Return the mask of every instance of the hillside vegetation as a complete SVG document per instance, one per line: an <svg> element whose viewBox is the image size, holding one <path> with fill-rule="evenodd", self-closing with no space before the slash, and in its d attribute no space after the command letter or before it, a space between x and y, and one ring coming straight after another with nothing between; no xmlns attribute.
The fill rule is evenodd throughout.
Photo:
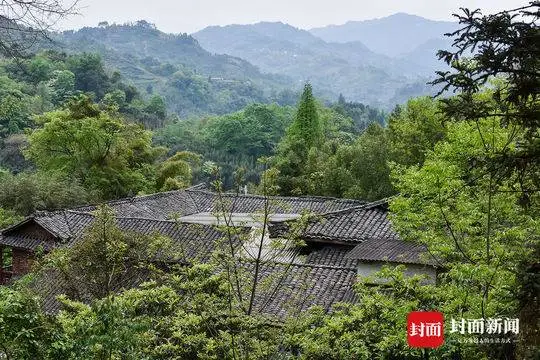
<svg viewBox="0 0 540 360"><path fill-rule="evenodd" d="M93 28L86 28L76 31L66 31L55 36L57 49L73 53L88 52L99 53L108 67L112 69L117 69L144 94L159 94L164 97L169 110L181 116L208 114L223 114L240 109L250 103L276 101L280 103L292 104L295 98L291 97L290 82L286 77L262 74L257 68L246 61L236 57L225 55L214 55L202 48L194 38L186 34L174 35L163 33L145 21L140 21L134 24L116 25L103 25Z"/></svg>

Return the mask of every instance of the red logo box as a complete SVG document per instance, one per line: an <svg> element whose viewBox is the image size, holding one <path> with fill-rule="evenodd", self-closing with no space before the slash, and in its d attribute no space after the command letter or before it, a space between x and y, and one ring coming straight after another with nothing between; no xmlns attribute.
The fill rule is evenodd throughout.
<svg viewBox="0 0 540 360"><path fill-rule="evenodd" d="M407 320L407 341L409 346L419 348L436 348L440 346L444 343L444 315L440 312L427 312L417 311L409 313Z"/></svg>

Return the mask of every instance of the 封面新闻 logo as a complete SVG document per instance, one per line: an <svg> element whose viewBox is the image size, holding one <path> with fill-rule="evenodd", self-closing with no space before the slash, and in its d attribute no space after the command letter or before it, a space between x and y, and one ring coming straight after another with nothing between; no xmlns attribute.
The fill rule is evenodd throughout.
<svg viewBox="0 0 540 360"><path fill-rule="evenodd" d="M415 311L410 313L407 318L407 341L410 347L425 348L436 348L440 346L444 343L444 317L441 312L431 311Z"/></svg>

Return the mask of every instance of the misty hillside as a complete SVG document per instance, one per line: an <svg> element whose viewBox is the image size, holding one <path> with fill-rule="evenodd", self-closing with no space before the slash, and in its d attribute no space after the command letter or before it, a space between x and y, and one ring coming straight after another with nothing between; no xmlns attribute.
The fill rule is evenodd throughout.
<svg viewBox="0 0 540 360"><path fill-rule="evenodd" d="M415 89L408 97L426 93L425 83L430 73L430 69L403 59L395 59L373 52L361 42L339 43L329 43L305 31L280 22L275 23L263 22L252 25L236 25L207 27L193 35L205 49L218 54L227 54L245 59L257 66L264 72L275 73L289 77L299 83L310 80L319 91L327 90L333 97L342 92L349 99L388 108L395 106L396 97L410 89Z"/></svg>
<svg viewBox="0 0 540 360"><path fill-rule="evenodd" d="M451 32L457 28L457 24L453 22L429 20L419 16L402 13L397 13L390 16L376 19L361 21L350 21L342 25L331 25L324 27L311 29L310 32L323 40L330 42L344 42L360 41L373 51L382 54L393 57L405 56L411 52L415 52L417 47L425 47L428 42L433 39L443 39L445 33Z"/></svg>
<svg viewBox="0 0 540 360"><path fill-rule="evenodd" d="M163 95L170 109L182 116L208 113L221 114L237 110L253 102L267 102L275 100L281 103L292 103L296 97L290 95L291 80L281 76L262 74L259 69L243 59L227 55L215 55L202 48L194 38L186 34L174 35L163 33L144 20L132 25L104 25L97 27L87 27L77 31L67 31L56 35L57 47L68 52L98 52L110 68L119 70L127 79L144 91ZM286 89L284 101L280 93Z"/></svg>
<svg viewBox="0 0 540 360"><path fill-rule="evenodd" d="M336 100L340 93L349 99L389 110L412 96L431 94L434 90L426 85L435 70L442 65L435 59L434 48L444 47L446 40L437 37L439 33L424 33L410 40L409 52L398 57L393 57L378 53L371 47L372 41L353 39L348 42L328 42L307 31L282 23L264 22L252 25L211 26L192 35L182 34L175 35L162 32L146 21L139 21L134 24L120 25L103 23L96 27L87 27L77 31L66 31L56 36L60 49L69 52L99 52L110 69L117 69L146 94L158 93L163 95L171 111L183 116L206 114L222 114L239 109L253 102L277 102L281 104L294 104L296 94L306 80L312 82L317 96L327 100ZM385 19L388 29L381 32L390 34L396 26L394 22L404 16L398 14ZM422 24L424 19L406 15L407 20L415 19ZM372 31L371 37L383 36ZM428 24L439 23L426 20ZM413 34L414 30L404 32Z"/></svg>

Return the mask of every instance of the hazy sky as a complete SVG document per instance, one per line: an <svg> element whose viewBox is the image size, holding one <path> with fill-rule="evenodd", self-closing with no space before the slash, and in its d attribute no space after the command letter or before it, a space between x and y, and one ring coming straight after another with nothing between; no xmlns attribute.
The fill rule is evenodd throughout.
<svg viewBox="0 0 540 360"><path fill-rule="evenodd" d="M404 12L419 15L430 19L445 20L451 19L451 14L460 7L481 8L487 13L524 5L529 1L505 0L461 0L457 1L445 0L246 0L196 0L192 1L176 0L80 0L79 5L81 15L72 17L57 26L62 29L77 28L84 26L96 26L98 22L105 21L121 23L143 19L155 23L160 30L172 33L191 33L210 25L244 24L262 21L282 21L303 29L333 24L341 24L351 20L362 20L386 16L398 12ZM71 0L63 0L67 3Z"/></svg>

